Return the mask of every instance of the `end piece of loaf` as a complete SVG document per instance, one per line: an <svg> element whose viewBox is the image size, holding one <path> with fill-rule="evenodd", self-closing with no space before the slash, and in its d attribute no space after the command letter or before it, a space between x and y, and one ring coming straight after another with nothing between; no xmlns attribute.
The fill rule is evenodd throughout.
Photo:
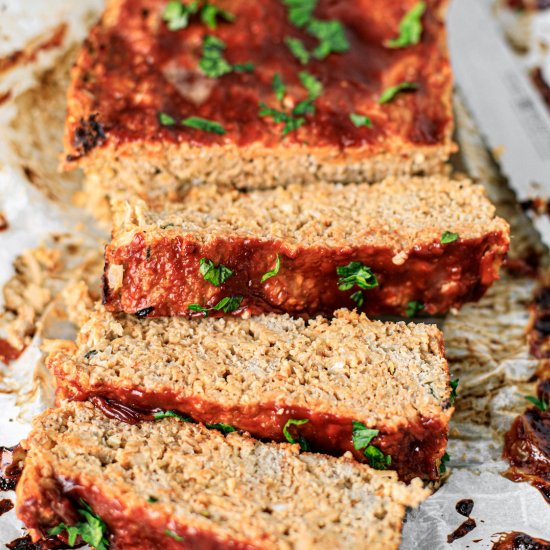
<svg viewBox="0 0 550 550"><path fill-rule="evenodd" d="M307 321L273 314L245 319L226 318L198 320L172 318L139 320L133 316L113 315L99 308L82 328L76 344L65 344L48 358L48 366L57 377L62 397L81 400L91 399L109 415L123 415L130 422L141 417L153 418L154 411L174 410L199 422L211 424L221 423L249 432L258 438L285 442L284 427L290 419L306 422L289 428L295 438L304 438L309 449L337 455L350 451L358 459L378 467L396 470L404 481L419 476L426 479L438 479L440 460L445 451L449 422L452 412L448 370L441 333L435 325L373 322L355 312L340 310L331 321L320 317ZM354 421L379 432L370 443L383 452L390 464L365 457L364 448L354 449L352 430Z"/></svg>
<svg viewBox="0 0 550 550"><path fill-rule="evenodd" d="M138 203L133 207L116 202L113 237L105 252L104 303L109 310L152 316L246 315L273 312L301 315L331 314L340 307L358 307L369 315L404 314L413 306L429 314L444 312L465 302L479 299L498 276L498 270L509 246L509 226L497 216L482 187L465 180L435 178L389 179L371 186L364 184L336 185L323 183L245 193L231 192L220 195L215 188L196 188L183 204L158 212ZM222 280L213 280L200 271L210 266L214 275L221 265L230 270Z"/></svg>
<svg viewBox="0 0 550 550"><path fill-rule="evenodd" d="M104 539L118 549L193 548L252 550L326 550L356 548L398 549L405 507L418 505L427 495L418 479L408 487L397 481L394 472L378 472L346 458L337 459L308 453L300 454L294 446L261 443L235 433L226 436L198 425L184 424L173 418L133 425L109 419L88 403L73 403L44 413L34 421L34 430L23 444L28 452L22 477L17 487L17 513L35 540L44 536L58 524L72 525L82 520L77 511L85 502L105 523Z"/></svg>

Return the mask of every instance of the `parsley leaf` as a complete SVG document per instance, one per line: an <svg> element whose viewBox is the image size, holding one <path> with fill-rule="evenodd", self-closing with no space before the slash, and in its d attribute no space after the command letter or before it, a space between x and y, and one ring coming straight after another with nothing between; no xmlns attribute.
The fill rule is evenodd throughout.
<svg viewBox="0 0 550 550"><path fill-rule="evenodd" d="M233 275L233 271L227 267L221 264L219 266L215 266L214 262L205 258L200 258L200 272L205 280L218 287Z"/></svg>
<svg viewBox="0 0 550 550"><path fill-rule="evenodd" d="M442 474L446 472L447 468L446 464L449 460L450 462L450 457L448 453L446 451L441 459L439 470L439 473Z"/></svg>
<svg viewBox="0 0 550 550"><path fill-rule="evenodd" d="M195 116L191 116L181 121L182 125L204 131L221 135L225 134L225 129L220 123Z"/></svg>
<svg viewBox="0 0 550 550"><path fill-rule="evenodd" d="M352 439L354 447L357 451L363 449L369 445L374 437L375 437L379 434L379 430L367 428L363 423L356 421L352 421Z"/></svg>
<svg viewBox="0 0 550 550"><path fill-rule="evenodd" d="M180 542L184 540L185 540L185 538L176 534L176 533L168 529L166 529L165 532L165 534L176 541Z"/></svg>
<svg viewBox="0 0 550 550"><path fill-rule="evenodd" d="M171 126L175 124L176 120L172 117L164 112L160 112L159 115L159 120L162 126Z"/></svg>
<svg viewBox="0 0 550 550"><path fill-rule="evenodd" d="M211 4L207 4L202 8L201 15L201 20L209 29L214 30L217 28L217 23L216 18L221 18L228 22L231 22L235 20L235 15L225 10Z"/></svg>
<svg viewBox="0 0 550 550"><path fill-rule="evenodd" d="M361 308L363 306L364 302L364 296L362 291L357 291L350 296L350 297L356 304L357 308Z"/></svg>
<svg viewBox="0 0 550 550"><path fill-rule="evenodd" d="M421 19L426 9L426 4L424 1L420 1L407 12L402 19L399 25L399 35L397 38L389 40L385 43L385 46L391 48L401 48L419 43L422 35L422 24Z"/></svg>
<svg viewBox="0 0 550 550"><path fill-rule="evenodd" d="M303 419L299 420L295 419L288 419L283 429L283 433L287 441L292 444L299 443L300 447L302 451L309 451L309 445L305 439L301 437L295 439L291 434L289 430L290 426L299 426L305 424L310 421L307 419Z"/></svg>
<svg viewBox="0 0 550 550"><path fill-rule="evenodd" d="M289 20L296 26L300 28L306 25L311 20L313 12L316 6L317 0L283 0L288 9Z"/></svg>
<svg viewBox="0 0 550 550"><path fill-rule="evenodd" d="M321 82L313 75L305 71L301 71L299 74L299 78L302 84L308 93L308 99L312 101L316 99L321 95L323 90L323 86Z"/></svg>
<svg viewBox="0 0 550 550"><path fill-rule="evenodd" d="M296 118L289 113L268 107L263 101L260 105L259 115L264 116L271 117L275 123L285 123L283 130L283 136L285 136L289 133L297 129L305 123L305 119L301 117Z"/></svg>
<svg viewBox="0 0 550 550"><path fill-rule="evenodd" d="M278 254L277 254L275 263L275 267L271 270L265 273L264 274L261 279L261 283L265 282L267 280L272 277L277 275L279 271L280 267L280 258Z"/></svg>
<svg viewBox="0 0 550 550"><path fill-rule="evenodd" d="M414 90L418 89L418 85L415 83L405 82L390 87L383 91L379 99L379 104L385 104L390 102L400 93L404 91Z"/></svg>
<svg viewBox="0 0 550 550"><path fill-rule="evenodd" d="M215 36L207 35L203 37L202 55L198 65L206 75L213 78L216 78L228 73L232 72L233 68L231 64L224 58L223 53L226 47L224 42Z"/></svg>
<svg viewBox="0 0 550 550"><path fill-rule="evenodd" d="M278 101L283 102L286 91L286 87L282 81L281 76L276 72L272 80L272 88Z"/></svg>
<svg viewBox="0 0 550 550"><path fill-rule="evenodd" d="M303 65L307 64L309 62L311 55L308 51L303 42L303 41L297 38L290 37L286 37L285 42L293 56Z"/></svg>
<svg viewBox="0 0 550 550"><path fill-rule="evenodd" d="M47 533L54 536L66 530L68 537L68 543L71 547L75 546L78 535L86 543L98 550L107 550L109 546L109 542L107 538L107 526L100 517L96 515L88 504L84 500L80 499L81 507L77 511L84 520L69 526L64 523L61 523L55 527L51 528Z"/></svg>
<svg viewBox="0 0 550 550"><path fill-rule="evenodd" d="M253 63L249 62L245 63L235 64L232 67L235 72L252 72L254 71L254 67Z"/></svg>
<svg viewBox="0 0 550 550"><path fill-rule="evenodd" d="M349 117L354 126L358 128L364 126L369 127L367 128L372 128L373 126L372 122L368 116L362 115L355 113L350 113Z"/></svg>
<svg viewBox="0 0 550 550"><path fill-rule="evenodd" d="M242 301L243 297L241 296L232 296L230 297L225 297L212 308L214 310L223 310L226 314L235 311L240 305Z"/></svg>
<svg viewBox="0 0 550 550"><path fill-rule="evenodd" d="M195 14L198 10L199 1L195 0L186 5L177 0L171 0L165 7L162 18L167 24L168 29L172 31L176 31L187 27L190 15Z"/></svg>
<svg viewBox="0 0 550 550"><path fill-rule="evenodd" d="M92 357L98 354L99 353L97 350L93 349L84 354L84 358L87 360L88 360Z"/></svg>
<svg viewBox="0 0 550 550"><path fill-rule="evenodd" d="M156 497L151 495L151 496L148 497L147 500L148 503L155 503L159 501L160 500Z"/></svg>
<svg viewBox="0 0 550 550"><path fill-rule="evenodd" d="M406 314L408 318L414 317L421 311L425 308L424 304L422 302L418 301L409 301L406 308Z"/></svg>
<svg viewBox="0 0 550 550"><path fill-rule="evenodd" d="M448 231L445 231L442 235L440 240L441 244L449 244L458 240L459 236L457 233L453 233Z"/></svg>
<svg viewBox="0 0 550 550"><path fill-rule="evenodd" d="M172 410L168 410L166 411L158 411L153 414L155 420L159 420L164 418L168 418L172 417L177 418L184 422L193 423L195 422L191 417L187 417L180 413L176 411Z"/></svg>
<svg viewBox="0 0 550 550"><path fill-rule="evenodd" d="M227 424L221 423L206 423L205 426L210 429L214 429L218 430L224 434L225 435L229 433L235 432L237 430L232 426Z"/></svg>
<svg viewBox="0 0 550 550"><path fill-rule="evenodd" d="M340 277L338 281L338 285L339 290L343 291L351 289L355 285L362 289L371 289L378 286L378 282L370 267L366 266L360 262L354 261L346 266L340 266L336 268L337 273Z"/></svg>
<svg viewBox="0 0 550 550"><path fill-rule="evenodd" d="M317 59L323 59L332 53L344 53L349 50L350 46L345 34L344 27L339 21L331 20L320 20L312 19L307 27L307 32L318 39L321 43L313 50L313 56Z"/></svg>
<svg viewBox="0 0 550 550"><path fill-rule="evenodd" d="M526 400L533 404L534 405L539 409L544 412L548 410L548 404L544 399L538 399L537 397L529 395L530 396L524 396Z"/></svg>
<svg viewBox="0 0 550 550"><path fill-rule="evenodd" d="M450 395L451 405L454 405L457 395L457 389L459 382L459 378L450 381L451 392Z"/></svg>
<svg viewBox="0 0 550 550"><path fill-rule="evenodd" d="M392 459L390 455L386 455L378 448L370 444L364 451L364 455L365 455L370 466L375 469L380 470L385 470L391 465Z"/></svg>

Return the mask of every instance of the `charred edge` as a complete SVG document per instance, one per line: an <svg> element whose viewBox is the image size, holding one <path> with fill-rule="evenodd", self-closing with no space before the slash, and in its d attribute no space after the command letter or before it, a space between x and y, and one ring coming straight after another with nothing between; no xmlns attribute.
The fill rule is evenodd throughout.
<svg viewBox="0 0 550 550"><path fill-rule="evenodd" d="M103 126L97 119L99 115L97 112L89 115L87 120L81 117L79 124L74 131L73 139L72 143L77 152L76 154L71 154L67 156L67 161L71 162L79 159L87 154L96 147L103 145L107 137Z"/></svg>
<svg viewBox="0 0 550 550"><path fill-rule="evenodd" d="M0 447L0 491L5 491L14 490L22 474L26 453L20 445L17 445L13 447Z"/></svg>
<svg viewBox="0 0 550 550"><path fill-rule="evenodd" d="M492 545L492 550L550 550L550 542L542 539L532 537L526 533L518 532L510 532L508 533L503 533L499 539Z"/></svg>

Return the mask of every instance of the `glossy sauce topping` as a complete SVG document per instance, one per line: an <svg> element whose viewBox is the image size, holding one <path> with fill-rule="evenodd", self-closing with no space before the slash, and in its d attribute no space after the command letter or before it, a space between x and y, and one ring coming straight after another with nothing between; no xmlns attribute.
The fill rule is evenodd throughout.
<svg viewBox="0 0 550 550"><path fill-rule="evenodd" d="M542 539L532 537L524 533L518 532L503 533L501 538L492 545L492 550L550 550L550 542Z"/></svg>
<svg viewBox="0 0 550 550"><path fill-rule="evenodd" d="M401 19L417 1L383 2L368 0L319 0L314 16L323 20L336 20L344 24L349 50L301 65L284 42L287 37L300 38L310 51L318 44L318 40L289 21L284 3L280 0L232 0L218 3L236 16L233 22L219 22L216 30L210 30L194 15L187 28L171 32L162 18L166 0L124 0L115 16L111 11L109 23L94 29L86 42L79 62L80 76L73 88L80 111L73 110L70 140L74 148L71 160L90 151L80 147L78 132L86 129L90 115L97 113L101 130L112 143L144 140L192 143L197 146L230 143L242 146L257 142L267 147L295 142L306 143L312 147L336 146L342 148L364 147L374 151L387 151L404 143L430 146L444 143L453 127L449 105L451 75L445 49L443 14L446 0L427 0L428 7L422 19L423 31L421 44L397 49L385 47L384 42L397 36ZM275 72L281 76L294 105L308 96L297 74L305 70L316 76L323 83L323 94L315 101L316 113L305 115L306 124L282 139L282 125L258 114L260 101L272 108L284 109L274 95L272 81ZM254 72L231 72L218 78L209 78L198 69L205 34L213 35L225 42L224 56L231 65L252 62ZM223 136L175 124L168 127L159 123L159 112L166 113L177 121L194 115L221 123L227 133ZM416 83L416 91L404 93L388 104L380 105L379 98L384 90L405 81ZM348 116L352 113L368 115L374 128L355 127ZM92 146L102 145L104 140L92 140Z"/></svg>

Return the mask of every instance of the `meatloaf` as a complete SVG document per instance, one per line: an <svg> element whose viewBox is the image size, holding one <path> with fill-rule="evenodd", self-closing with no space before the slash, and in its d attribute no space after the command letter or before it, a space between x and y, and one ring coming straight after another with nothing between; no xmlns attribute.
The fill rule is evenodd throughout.
<svg viewBox="0 0 550 550"><path fill-rule="evenodd" d="M286 312L296 315L332 314L336 309L357 307L369 315L442 312L479 298L494 281L509 244L509 226L497 216L482 187L465 180L452 181L439 177L428 179L392 179L370 186L366 184L337 185L321 183L245 193L234 191L220 195L214 187L195 188L183 204L158 211L147 209L143 203L116 203L113 237L105 252L104 301L107 309L145 316L197 316L230 315L245 316L267 312Z"/></svg>
<svg viewBox="0 0 550 550"><path fill-rule="evenodd" d="M91 399L108 414L122 416L130 422L140 418L153 418L168 410L207 424L223 424L246 431L259 438L280 441L301 437L305 448L337 455L350 451L358 459L379 467L397 470L401 478L407 480L417 476L430 479L438 479L440 460L445 451L449 421L453 410L448 370L441 333L435 325L370 322L364 315L341 309L331 321L320 317L308 321L272 314L244 319L227 318L192 320L183 318L139 319L132 315L111 314L99 307L80 331L77 344L63 342L48 360L48 367L56 375L63 398L83 400ZM372 441L374 458L365 453L366 445L355 446L357 432L364 429L375 430Z"/></svg>
<svg viewBox="0 0 550 550"><path fill-rule="evenodd" d="M218 431L170 418L133 425L107 418L89 403L74 403L45 413L35 420L33 430L24 445L28 451L22 477L17 487L17 513L35 540L53 533L65 538L69 530L83 534L97 548L148 550L152 548L263 550L279 549L322 550L365 548L389 550L398 548L405 507L417 505L428 495L417 479L408 487L397 481L394 472L379 472L349 459L299 452L296 445L265 444L233 432L225 436Z"/></svg>
<svg viewBox="0 0 550 550"><path fill-rule="evenodd" d="M203 9L167 7L167 0L109 0L104 15L82 47L73 75L68 97L65 169L81 166L88 175L88 188L112 195L135 193L151 203L161 203L164 198L182 198L190 184L206 182L249 189L315 181L352 182L377 181L387 176L439 172L455 147L451 141L453 126L451 103L452 79L447 50L444 18L448 0L426 0L424 9L418 0L383 2L379 0L310 0L300 15L289 0L218 0L208 5L222 9L210 24L206 23ZM401 33L402 22L412 10L416 17L412 36Z"/></svg>

